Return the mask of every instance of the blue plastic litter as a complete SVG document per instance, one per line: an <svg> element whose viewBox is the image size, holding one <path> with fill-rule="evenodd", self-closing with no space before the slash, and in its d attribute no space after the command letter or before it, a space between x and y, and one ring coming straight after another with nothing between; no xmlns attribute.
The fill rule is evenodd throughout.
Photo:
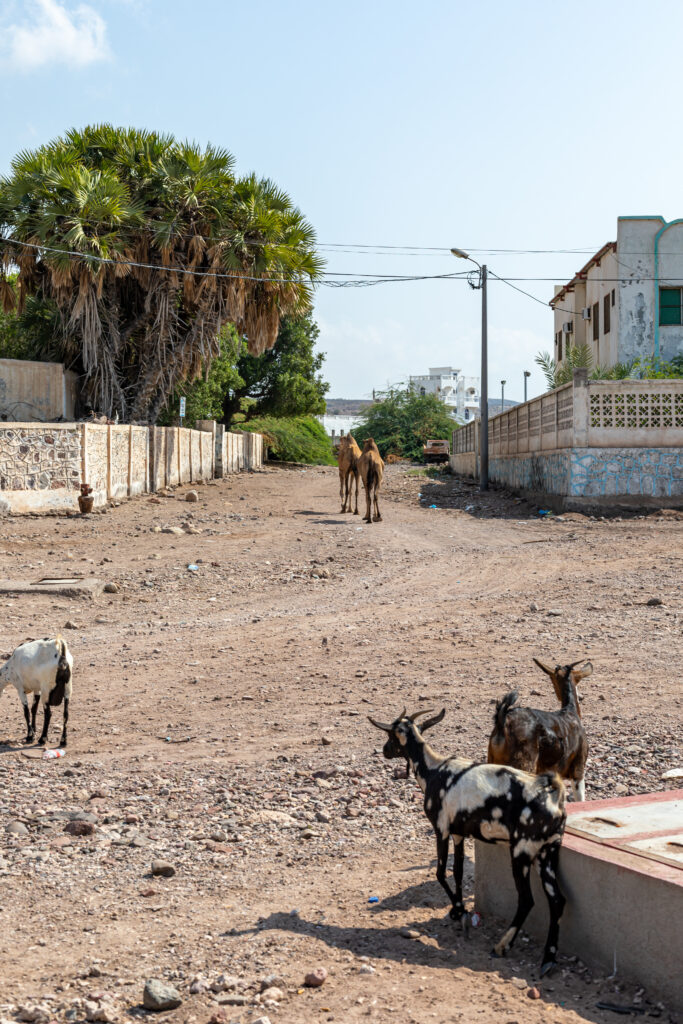
<svg viewBox="0 0 683 1024"><path fill-rule="evenodd" d="M428 507L431 509L437 509L437 506L433 504Z"/></svg>
<svg viewBox="0 0 683 1024"><path fill-rule="evenodd" d="M188 571L195 572L197 572L199 569L198 565L194 564L189 564L187 567Z"/></svg>
<svg viewBox="0 0 683 1024"><path fill-rule="evenodd" d="M368 903L371 904L376 904L379 902L379 898L375 896L368 898Z"/></svg>
<svg viewBox="0 0 683 1024"><path fill-rule="evenodd" d="M548 510L539 509L537 513L541 516L546 516L551 514L552 513Z"/></svg>

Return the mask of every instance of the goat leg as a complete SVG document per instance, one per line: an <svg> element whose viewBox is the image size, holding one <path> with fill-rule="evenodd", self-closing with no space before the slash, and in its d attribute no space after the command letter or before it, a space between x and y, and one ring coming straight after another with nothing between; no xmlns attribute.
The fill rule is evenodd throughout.
<svg viewBox="0 0 683 1024"><path fill-rule="evenodd" d="M60 741L60 747L65 748L67 744L67 725L69 717L69 699L65 697L64 701L63 722L63 729Z"/></svg>
<svg viewBox="0 0 683 1024"><path fill-rule="evenodd" d="M44 706L44 715L43 728L38 743L40 745L45 745L47 740L48 731L51 718L51 707L48 702Z"/></svg>
<svg viewBox="0 0 683 1024"><path fill-rule="evenodd" d="M453 874L455 886L455 904L450 913L451 918L456 919L459 917L459 921L465 938L469 938L469 927L470 921L469 914L465 911L462 895L462 885L464 862L464 837L455 835L453 837L454 848L453 859Z"/></svg>
<svg viewBox="0 0 683 1024"><path fill-rule="evenodd" d="M558 842L545 847L539 855L539 865L541 881L548 902L550 915L550 924L543 955L542 965L540 973L542 977L551 971L555 965L559 938L559 924L564 908L566 900L559 886L557 875L558 871L560 843Z"/></svg>
<svg viewBox="0 0 683 1024"><path fill-rule="evenodd" d="M511 947L534 904L531 888L529 875L531 862L527 854L514 855L511 850L513 876L518 895L518 904L516 913L509 927L492 950L492 955L496 957L503 957Z"/></svg>
<svg viewBox="0 0 683 1024"><path fill-rule="evenodd" d="M27 734L24 742L29 743L33 741L35 737L35 731L32 727L31 722L31 717L25 692L22 690L20 694L25 719L27 727Z"/></svg>
<svg viewBox="0 0 683 1024"><path fill-rule="evenodd" d="M39 705L40 699L40 694L34 695L33 703L31 709L31 732L35 737L37 709Z"/></svg>
<svg viewBox="0 0 683 1024"><path fill-rule="evenodd" d="M455 920L459 920L464 909L460 898L459 902L457 894L453 892L446 878L449 847L449 837L444 838L438 834L436 838L437 854L437 869L436 874L437 880L447 894L452 903L452 907L449 916Z"/></svg>

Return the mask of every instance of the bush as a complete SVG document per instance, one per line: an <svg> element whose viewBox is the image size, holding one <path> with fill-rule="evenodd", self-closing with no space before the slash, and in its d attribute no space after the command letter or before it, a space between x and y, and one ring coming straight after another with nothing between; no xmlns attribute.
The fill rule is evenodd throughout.
<svg viewBox="0 0 683 1024"><path fill-rule="evenodd" d="M361 447L366 437L373 437L383 458L395 455L405 459L418 460L422 459L422 446L427 439L447 439L450 445L452 433L458 426L445 405L437 396L432 394L419 395L413 387L403 388L391 388L361 414L359 425L352 433Z"/></svg>
<svg viewBox="0 0 683 1024"><path fill-rule="evenodd" d="M263 434L265 443L269 450L269 458L280 461L297 462L324 465L337 465L330 439L321 423L312 416L280 417L263 416L243 423L234 423L230 429L237 432L253 432Z"/></svg>

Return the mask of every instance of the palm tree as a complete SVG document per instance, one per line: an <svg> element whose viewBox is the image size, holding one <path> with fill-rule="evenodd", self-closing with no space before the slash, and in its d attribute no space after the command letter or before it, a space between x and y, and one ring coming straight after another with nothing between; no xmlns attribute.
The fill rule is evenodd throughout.
<svg viewBox="0 0 683 1024"><path fill-rule="evenodd" d="M281 316L308 310L323 264L315 249L315 234L288 196L267 179L234 177L232 156L226 150L178 142L172 136L102 125L71 132L36 151L20 153L13 162L10 175L0 180L0 295L6 304L34 295L55 307L61 327L59 346L62 358L82 369L84 397L100 412L153 423L176 386L194 377L220 353L220 328L232 322L255 356L274 346ZM16 288L6 288L2 280L18 269Z"/></svg>

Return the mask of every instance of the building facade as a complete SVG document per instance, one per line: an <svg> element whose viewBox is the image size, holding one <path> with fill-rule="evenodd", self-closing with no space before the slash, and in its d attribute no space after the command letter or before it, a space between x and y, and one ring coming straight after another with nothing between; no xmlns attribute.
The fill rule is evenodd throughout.
<svg viewBox="0 0 683 1024"><path fill-rule="evenodd" d="M459 422L467 422L479 415L480 401L480 378L463 376L460 369L448 366L430 368L427 375L410 375L409 384L421 394L434 394L446 404Z"/></svg>
<svg viewBox="0 0 683 1024"><path fill-rule="evenodd" d="M617 240L606 244L564 285L557 287L550 303L554 310L554 354L558 365L565 361L568 346L586 343L590 348L595 366L609 368L619 362L629 362L635 359L660 358L667 361L683 354L683 220L665 221L661 216L618 217Z"/></svg>

